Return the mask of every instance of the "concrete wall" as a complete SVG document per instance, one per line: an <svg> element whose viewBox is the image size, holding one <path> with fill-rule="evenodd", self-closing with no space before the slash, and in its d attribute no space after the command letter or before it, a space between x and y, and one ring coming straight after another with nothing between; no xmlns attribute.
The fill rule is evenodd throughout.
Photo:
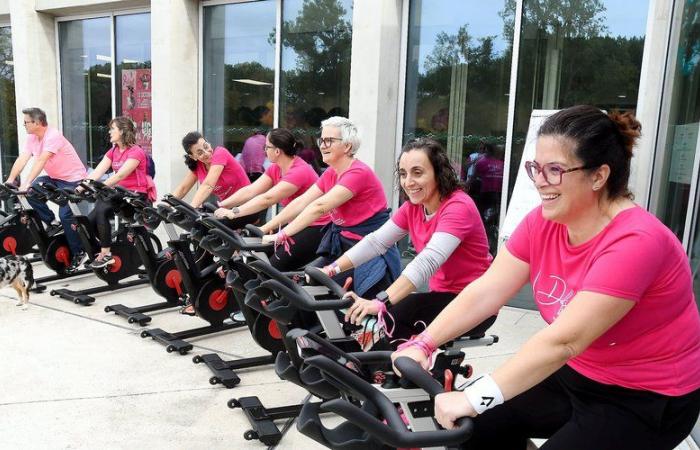
<svg viewBox="0 0 700 450"><path fill-rule="evenodd" d="M5 21L9 21L10 17L9 18L10 11L9 4L9 0L0 0L0 20Z"/></svg>
<svg viewBox="0 0 700 450"><path fill-rule="evenodd" d="M116 10L124 9L150 7L150 0L35 0L35 11L60 16L64 16ZM13 1L21 1L30 4L32 0L10 0Z"/></svg>
<svg viewBox="0 0 700 450"><path fill-rule="evenodd" d="M157 165L156 181L159 195L170 192L184 176L187 170L182 159L183 151L180 143L184 134L197 128L198 120L198 24L198 2L194 0L153 0L151 7L152 85L153 137L152 144L154 161Z"/></svg>
<svg viewBox="0 0 700 450"><path fill-rule="evenodd" d="M401 30L401 0L355 0L353 6L352 58L350 84L349 116L359 128L363 142L356 156L374 169L382 182L390 205L396 192L394 185L394 173L399 83Z"/></svg>
<svg viewBox="0 0 700 450"><path fill-rule="evenodd" d="M49 126L58 127L59 109L59 98L57 78L57 52L55 38L55 22L53 16L43 13L39 13L34 10L33 2L25 0L10 0L9 5L11 15L12 41L14 60L15 85L19 148L23 150L26 137L23 128L23 116L21 112L23 108L34 106L42 108L46 112Z"/></svg>
<svg viewBox="0 0 700 450"><path fill-rule="evenodd" d="M656 148L656 143L661 107L665 70L665 62L672 17L673 0L651 0L647 24L638 98L637 118L642 124L642 136L638 143L632 163L630 182L631 191L635 194L635 200L646 207L654 206L654 202L648 206L647 201L650 195L652 171L656 152L664 152L663 148ZM661 117L662 121L668 120Z"/></svg>

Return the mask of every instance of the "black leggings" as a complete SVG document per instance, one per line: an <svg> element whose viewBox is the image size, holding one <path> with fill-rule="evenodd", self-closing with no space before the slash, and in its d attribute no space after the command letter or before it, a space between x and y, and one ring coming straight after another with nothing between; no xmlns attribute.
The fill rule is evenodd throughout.
<svg viewBox="0 0 700 450"><path fill-rule="evenodd" d="M323 226L309 226L292 237L295 243L290 245L290 254L284 250L284 246L279 246L275 252L270 258L270 264L277 269L281 271L290 271L303 268L308 264L318 258L316 252L323 236L321 230Z"/></svg>
<svg viewBox="0 0 700 450"><path fill-rule="evenodd" d="M95 235L99 241L99 245L104 248L109 248L112 244L112 236L111 238L112 228L110 222L115 213L114 205L111 202L107 202L99 199L94 202L93 210L89 213L88 218Z"/></svg>
<svg viewBox="0 0 700 450"><path fill-rule="evenodd" d="M93 231L93 235L96 235L100 246L104 248L109 248L112 244L112 227L110 221L114 216L116 211L114 205L110 202L106 202L99 199L95 201L93 209L88 215L89 222ZM134 210L129 204L121 204L119 214L124 217L133 217ZM140 193L142 200L146 201L146 194Z"/></svg>
<svg viewBox="0 0 700 450"><path fill-rule="evenodd" d="M672 450L690 433L697 419L700 408L700 389L680 397L670 397L648 391L634 390L612 385L601 384L579 374L567 366L565 366L536 386L501 405L474 418L474 435L463 447L468 450L525 450L528 438L545 438L549 440L539 449L546 450Z"/></svg>
<svg viewBox="0 0 700 450"><path fill-rule="evenodd" d="M426 328L417 322L424 322L425 326L429 325L450 302L455 298L457 294L448 292L428 292L426 293L413 293L409 295L396 304L388 308L388 312L393 316L395 323L395 328L391 339L408 339L412 336L418 334ZM466 334L473 336L478 336L483 335L488 328L495 322L496 316L491 316ZM391 319L388 319L387 327L391 328ZM400 344L402 342L397 342L396 345Z"/></svg>

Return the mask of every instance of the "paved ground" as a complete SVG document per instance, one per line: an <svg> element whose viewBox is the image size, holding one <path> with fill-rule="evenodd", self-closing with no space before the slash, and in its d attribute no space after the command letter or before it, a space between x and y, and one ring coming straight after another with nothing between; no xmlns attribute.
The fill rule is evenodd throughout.
<svg viewBox="0 0 700 450"><path fill-rule="evenodd" d="M258 395L266 406L276 406L299 402L306 397L305 391L276 377L271 367L239 372L242 383L233 389L209 385L210 372L205 366L191 363L191 355L215 351L229 358L263 354L244 329L193 341L195 348L188 357L166 353L163 346L150 339L140 339L141 328L102 310L104 306L118 302L133 306L156 302L158 298L149 287L143 286L99 297L94 305L85 307L44 294L32 294L30 309L23 311L14 305L14 290L0 289L0 341L4 343L0 368L0 449L135 449L200 449L265 448L260 442L243 440L242 433L249 428L241 411L229 409L226 404L231 397ZM492 369L506 358L543 324L537 313L506 307L491 330L502 339L493 347L472 349L469 360L478 372ZM172 310L155 314L151 326L173 331L205 324L200 319L182 316ZM298 433L293 425L276 448L313 450L322 447ZM87 276L70 282L56 283L51 286L77 289L100 284L94 277ZM46 274L42 265L34 265L38 276Z"/></svg>

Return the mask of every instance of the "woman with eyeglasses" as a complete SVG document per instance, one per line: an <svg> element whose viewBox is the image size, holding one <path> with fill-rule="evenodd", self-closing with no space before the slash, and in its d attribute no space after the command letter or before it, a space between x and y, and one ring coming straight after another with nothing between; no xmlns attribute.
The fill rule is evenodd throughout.
<svg viewBox="0 0 700 450"><path fill-rule="evenodd" d="M485 274L465 288L420 336L408 342L395 356L409 356L426 366L435 347L458 335L496 312L526 283L531 282L536 305L548 325L527 341L519 351L491 374L479 377L463 391L437 395L434 414L441 425L452 428L457 417L474 416L474 437L464 444L467 449L525 449L528 437L548 438L542 449L553 450L672 450L687 436L695 424L700 410L700 322L687 255L675 235L653 215L634 203L627 187L633 148L642 128L631 113L605 113L592 106L575 106L548 117L539 130L535 159L526 166L543 202L521 222Z"/></svg>
<svg viewBox="0 0 700 450"><path fill-rule="evenodd" d="M312 167L297 155L297 151L302 148L302 144L297 140L291 131L283 128L277 128L267 133L265 145L266 156L272 164L251 185L243 187L227 198L219 203L220 208L215 212L216 217L234 220L239 217L252 215L278 203L285 207L304 193L318 180L318 176ZM283 246L277 248L269 262L280 271L288 271L302 267L317 258L316 251L323 235L322 228L331 220L327 215L323 215L299 232L287 252Z"/></svg>
<svg viewBox="0 0 700 450"><path fill-rule="evenodd" d="M262 232L274 234L262 238L267 242L273 242L288 249L300 239L299 233L329 214L331 222L324 228L324 234L317 250L318 254L330 260L335 259L366 235L377 229L388 220L389 214L382 184L372 169L354 156L360 145L357 128L349 119L335 116L321 122L321 136L318 141L323 160L329 167L316 182L301 195L287 205L281 213L261 227ZM373 295L386 287L398 276L400 269L398 250L395 246L385 254L355 268L353 279L354 290L360 294Z"/></svg>
<svg viewBox="0 0 700 450"><path fill-rule="evenodd" d="M386 323L387 335L397 341L406 340L422 331L456 296L464 287L482 275L490 265L491 257L485 230L475 203L465 192L447 154L440 144L432 139L422 138L408 142L403 148L397 164L398 180L408 199L389 220L376 231L370 234L323 270L331 276L360 265L366 261L383 253L408 234L418 254L406 267L396 281L372 300L350 293L355 300L346 315L346 320L360 326L367 314L379 316L381 323ZM482 335L495 320L493 315L477 326L471 334ZM425 284L429 287L428 292L415 292Z"/></svg>

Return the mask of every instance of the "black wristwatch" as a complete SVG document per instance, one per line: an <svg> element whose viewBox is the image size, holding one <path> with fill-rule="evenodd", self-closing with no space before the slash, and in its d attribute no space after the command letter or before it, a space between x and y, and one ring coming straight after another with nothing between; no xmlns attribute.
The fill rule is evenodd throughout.
<svg viewBox="0 0 700 450"><path fill-rule="evenodd" d="M390 306L391 304L389 298L389 297L386 291L380 291L380 292L376 294L375 299L380 301L386 305L384 306Z"/></svg>

